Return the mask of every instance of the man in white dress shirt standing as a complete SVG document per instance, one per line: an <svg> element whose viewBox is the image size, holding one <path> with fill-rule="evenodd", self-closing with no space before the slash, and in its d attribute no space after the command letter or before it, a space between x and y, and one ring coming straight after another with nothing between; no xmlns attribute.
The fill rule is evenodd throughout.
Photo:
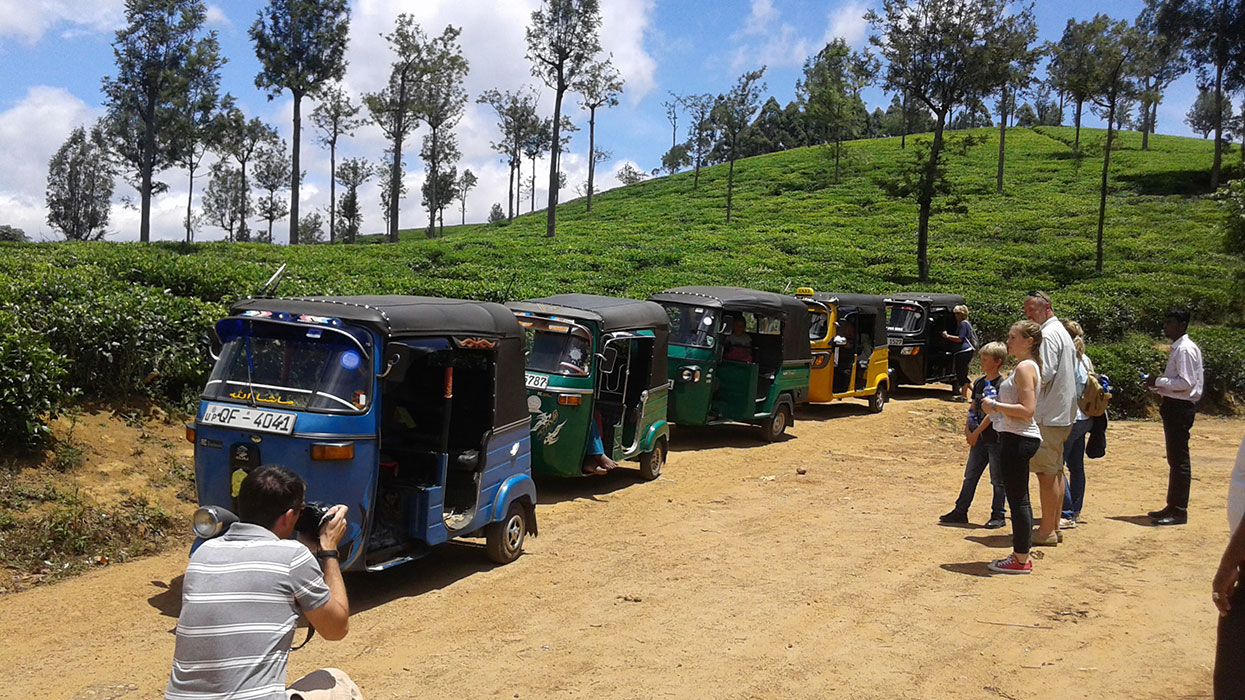
<svg viewBox="0 0 1245 700"><path fill-rule="evenodd" d="M1166 312L1164 324L1164 335L1173 342L1165 371L1161 377L1146 377L1145 386L1162 397L1160 409L1166 444L1166 455L1170 471L1166 507L1149 513L1153 523L1162 526L1186 524L1191 478L1189 439L1196 412L1196 403L1203 394L1203 362L1201 350L1186 334L1190 316L1186 309L1176 308Z"/></svg>

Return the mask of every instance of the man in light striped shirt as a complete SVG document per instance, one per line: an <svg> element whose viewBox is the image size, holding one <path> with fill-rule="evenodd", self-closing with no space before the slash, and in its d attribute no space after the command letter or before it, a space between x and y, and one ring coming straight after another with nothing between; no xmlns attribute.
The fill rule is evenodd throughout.
<svg viewBox="0 0 1245 700"><path fill-rule="evenodd" d="M237 500L240 522L233 524L223 535L205 542L193 553L184 578L182 606L176 630L176 644L170 679L165 692L165 700L287 700L286 667L299 613L327 640L341 640L348 632L349 607L335 548L346 529L346 506L334 506L329 512L331 517L320 529L317 554L299 541L290 539L304 504L305 484L297 474L281 466L263 466L251 472L241 483ZM337 669L323 669L295 683L289 698L359 698L358 688Z"/></svg>

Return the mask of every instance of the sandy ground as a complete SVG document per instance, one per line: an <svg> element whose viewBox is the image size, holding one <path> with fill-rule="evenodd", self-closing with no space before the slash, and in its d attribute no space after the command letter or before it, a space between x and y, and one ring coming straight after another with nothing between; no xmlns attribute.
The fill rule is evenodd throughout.
<svg viewBox="0 0 1245 700"><path fill-rule="evenodd" d="M1106 458L1090 462L1086 520L1058 548L1045 549L1031 577L992 576L984 563L1009 551L1009 532L936 525L956 494L967 449L957 429L965 406L944 401L946 393L909 390L873 416L861 404L803 408L789 440L765 446L745 426L677 431L665 478L645 484L628 474L541 484L540 537L528 540L526 555L506 567L493 567L474 544L450 544L423 561L378 574L347 578L353 613L349 638L335 644L318 638L290 658L290 678L328 664L348 670L369 698L1174 698L1210 697L1215 617L1208 586L1227 536L1225 509L1228 477L1245 421L1200 417L1193 430L1194 485L1189 526L1156 530L1140 516L1162 504L1167 479L1159 423L1113 423ZM186 554L181 547L164 555L96 570L79 578L0 597L0 664L11 669L0 698L158 698L167 679ZM988 516L988 483L982 480L971 516L978 525Z"/></svg>

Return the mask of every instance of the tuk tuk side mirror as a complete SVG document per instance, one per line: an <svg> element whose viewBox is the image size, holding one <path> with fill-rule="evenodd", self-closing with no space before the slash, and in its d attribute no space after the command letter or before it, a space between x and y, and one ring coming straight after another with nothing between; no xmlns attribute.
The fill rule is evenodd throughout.
<svg viewBox="0 0 1245 700"><path fill-rule="evenodd" d="M840 335L835 335L831 341L832 345L836 347L843 347L847 345L847 340L844 336Z"/></svg>
<svg viewBox="0 0 1245 700"><path fill-rule="evenodd" d="M215 326L211 326L208 331L209 349L208 347L209 354L214 361L218 361L223 348L223 342L220 337Z"/></svg>
<svg viewBox="0 0 1245 700"><path fill-rule="evenodd" d="M377 377L396 383L400 383L405 379L405 374L411 363L411 349L404 345L395 343L385 346L386 369Z"/></svg>

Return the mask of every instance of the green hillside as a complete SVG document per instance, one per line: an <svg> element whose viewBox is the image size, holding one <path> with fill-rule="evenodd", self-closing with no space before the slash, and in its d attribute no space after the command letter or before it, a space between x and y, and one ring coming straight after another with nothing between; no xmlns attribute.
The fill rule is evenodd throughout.
<svg viewBox="0 0 1245 700"><path fill-rule="evenodd" d="M916 284L916 204L885 194L914 153L913 136L903 152L898 138L847 143L841 183L836 184L826 148L798 149L737 162L734 220L725 225L726 166L703 169L697 192L690 171L599 194L589 215L580 199L559 206L558 237L546 240L543 212L519 217L508 225L454 227L441 238L426 241L422 231L407 231L400 244L286 248L253 244L16 244L0 247L0 311L0 354L45 341L67 375L49 377L48 387L76 387L101 399L136 390L175 400L196 393L206 370L200 337L228 300L251 293L281 263L289 263L281 294L409 293L505 300L572 291L641 297L670 286L703 283L738 285L780 291L806 285L833 291L884 292L922 287L965 294L983 336L996 337L1018 316L1023 293L1035 288L1052 291L1059 316L1082 321L1099 362L1122 376L1162 361L1148 340L1132 333L1158 334L1163 308L1187 303L1200 321L1216 326L1199 330L1215 378L1211 392L1216 403L1245 388L1240 325L1245 263L1221 252L1220 205L1208 197L1211 143L1156 135L1142 153L1139 134L1124 132L1113 155L1103 274L1093 272L1103 131L1082 129L1083 157L1074 156L1071 128L1009 129L1004 194L994 194L998 130L970 131L982 142L966 149L952 144L947 168L954 191L930 222L931 284ZM1145 396L1134 390L1116 406L1125 414L1142 411ZM0 382L12 378L13 359L0 362Z"/></svg>

